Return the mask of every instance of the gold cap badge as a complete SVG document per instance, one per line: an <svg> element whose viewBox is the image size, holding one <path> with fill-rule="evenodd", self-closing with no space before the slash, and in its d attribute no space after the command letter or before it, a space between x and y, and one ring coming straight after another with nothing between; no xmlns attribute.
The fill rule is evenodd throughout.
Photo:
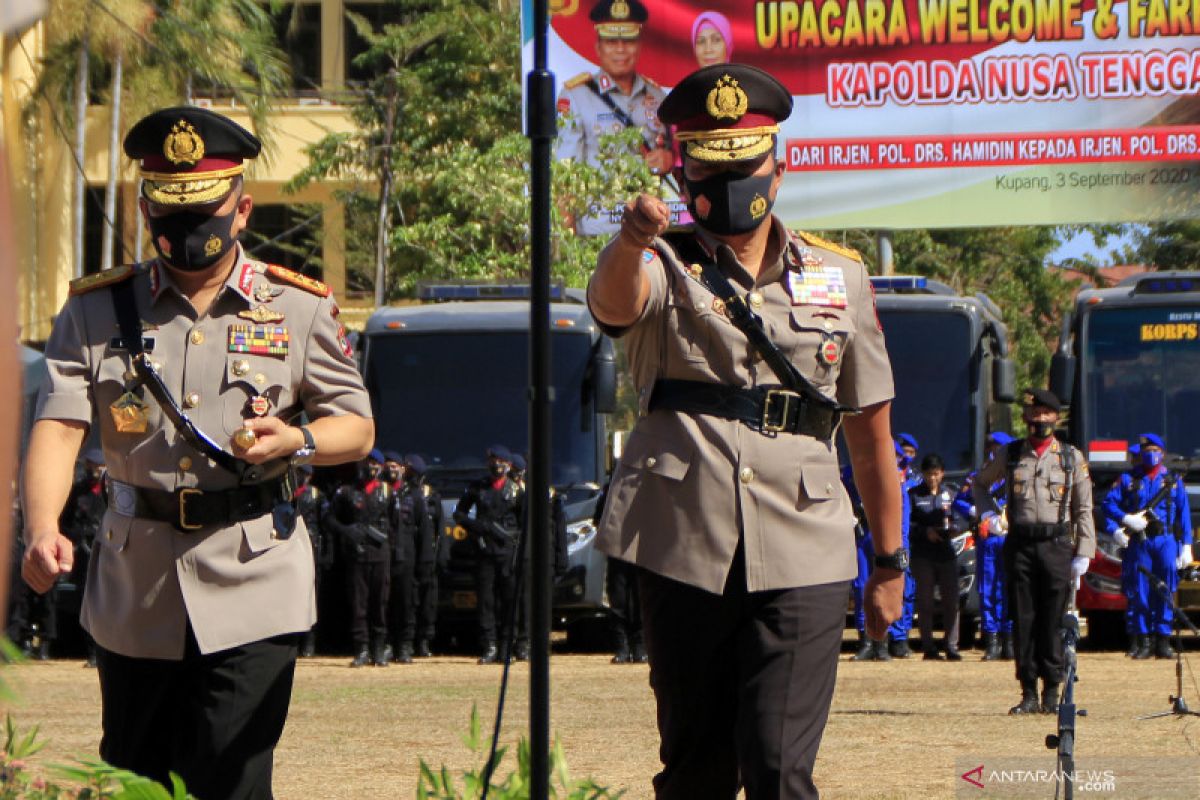
<svg viewBox="0 0 1200 800"><path fill-rule="evenodd" d="M172 164L197 164L205 155L205 146L203 140L192 125L185 120L181 120L175 124L165 140L163 148L164 155Z"/></svg>
<svg viewBox="0 0 1200 800"><path fill-rule="evenodd" d="M611 15L614 20L623 20L628 18L630 14L630 8L628 4L625 0L617 0L611 4Z"/></svg>
<svg viewBox="0 0 1200 800"><path fill-rule="evenodd" d="M728 119L735 122L745 115L748 108L748 98L744 90L738 85L738 81L725 74L716 84L707 96L706 109L710 116L719 119Z"/></svg>

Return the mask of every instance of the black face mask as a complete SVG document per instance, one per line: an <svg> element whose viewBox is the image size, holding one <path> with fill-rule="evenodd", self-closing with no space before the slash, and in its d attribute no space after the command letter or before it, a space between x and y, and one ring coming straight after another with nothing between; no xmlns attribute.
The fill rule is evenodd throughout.
<svg viewBox="0 0 1200 800"><path fill-rule="evenodd" d="M391 483L393 483L398 479L399 475L397 471L389 469L385 469L382 473L385 480Z"/></svg>
<svg viewBox="0 0 1200 800"><path fill-rule="evenodd" d="M700 180L692 180L684 176L684 181L690 200L687 207L698 225L716 234L739 234L746 233L758 227L771 210L773 203L769 196L774 174L746 176L735 172L725 172ZM707 215L701 214L697 205L703 210L707 204Z"/></svg>
<svg viewBox="0 0 1200 800"><path fill-rule="evenodd" d="M1055 423L1051 422L1039 422L1027 421L1027 427L1031 436L1036 439L1044 440L1053 435L1055 428Z"/></svg>
<svg viewBox="0 0 1200 800"><path fill-rule="evenodd" d="M415 485L419 484L421 477L418 473L409 470L405 472L404 477L405 482L411 485Z"/></svg>
<svg viewBox="0 0 1200 800"><path fill-rule="evenodd" d="M497 478L506 475L509 469L507 465L502 462L495 462L489 465L489 470L492 476Z"/></svg>
<svg viewBox="0 0 1200 800"><path fill-rule="evenodd" d="M235 241L231 234L232 224L237 211L237 206L226 215L212 215L194 212L179 212L160 217L147 216L154 247L163 261L170 266L183 271L200 271L213 265L231 250ZM165 238L168 244L167 250L162 247L159 238Z"/></svg>

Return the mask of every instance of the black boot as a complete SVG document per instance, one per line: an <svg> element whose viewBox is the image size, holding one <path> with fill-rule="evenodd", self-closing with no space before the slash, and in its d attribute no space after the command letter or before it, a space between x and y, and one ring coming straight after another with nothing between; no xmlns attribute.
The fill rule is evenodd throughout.
<svg viewBox="0 0 1200 800"><path fill-rule="evenodd" d="M1037 685L1035 680L1031 682L1022 682L1022 697L1020 703L1009 710L1010 715L1038 713L1040 709L1037 692Z"/></svg>
<svg viewBox="0 0 1200 800"><path fill-rule="evenodd" d="M874 649L871 641L867 636L865 631L859 631L859 649L851 658L852 661L865 661L874 660Z"/></svg>
<svg viewBox="0 0 1200 800"><path fill-rule="evenodd" d="M888 650L888 643L886 639L872 642L873 653L874 660L887 662L893 659Z"/></svg>
<svg viewBox="0 0 1200 800"><path fill-rule="evenodd" d="M1137 638L1138 640L1138 647L1132 658L1136 660L1142 660L1149 659L1152 654L1151 637L1147 634L1139 634Z"/></svg>
<svg viewBox="0 0 1200 800"><path fill-rule="evenodd" d="M611 664L620 664L627 663L631 660L628 638L623 626L618 626L615 632L615 636L616 644L614 650L614 654L611 660Z"/></svg>
<svg viewBox="0 0 1200 800"><path fill-rule="evenodd" d="M310 629L304 636L299 651L299 656L303 658L313 657L315 653L315 633Z"/></svg>
<svg viewBox="0 0 1200 800"><path fill-rule="evenodd" d="M373 663L377 666L383 667L388 665L391 661L394 654L391 645L384 644L382 645L376 645L372 657Z"/></svg>
<svg viewBox="0 0 1200 800"><path fill-rule="evenodd" d="M1013 638L1013 634L1010 632L1002 634L1001 660L1008 661L1014 660L1015 656Z"/></svg>
<svg viewBox="0 0 1200 800"><path fill-rule="evenodd" d="M515 661L528 661L530 656L530 649L528 641L517 641L513 648L513 657Z"/></svg>
<svg viewBox="0 0 1200 800"><path fill-rule="evenodd" d="M483 646L481 655L477 663L482 664L492 664L497 662L499 654L497 646L495 642L486 642Z"/></svg>
<svg viewBox="0 0 1200 800"><path fill-rule="evenodd" d="M1054 714L1058 712L1059 706L1060 688L1059 684L1044 682L1041 698L1040 709L1041 713L1046 714Z"/></svg>
<svg viewBox="0 0 1200 800"><path fill-rule="evenodd" d="M887 649L891 657L899 659L908 659L911 655L911 651L908 644L907 635L905 635L900 638L892 638Z"/></svg>
<svg viewBox="0 0 1200 800"><path fill-rule="evenodd" d="M432 656L432 652L428 640L424 639L420 639L417 641L414 655L419 658L427 658Z"/></svg>
<svg viewBox="0 0 1200 800"><path fill-rule="evenodd" d="M982 660L987 661L999 660L1002 652L1002 647L999 635L993 632L984 633L985 641L985 651Z"/></svg>
<svg viewBox="0 0 1200 800"><path fill-rule="evenodd" d="M648 656L644 644L640 641L635 641L631 649L630 658L630 662L635 663L643 664L648 662Z"/></svg>
<svg viewBox="0 0 1200 800"><path fill-rule="evenodd" d="M933 660L940 661L944 659L936 644L931 644L927 645L923 645L923 654L922 659L928 661Z"/></svg>
<svg viewBox="0 0 1200 800"><path fill-rule="evenodd" d="M947 660L956 662L964 660L962 656L959 652L956 643L944 639L943 644L945 651Z"/></svg>
<svg viewBox="0 0 1200 800"><path fill-rule="evenodd" d="M84 666L88 668L97 668L97 655L95 643L89 643L87 650L87 655Z"/></svg>
<svg viewBox="0 0 1200 800"><path fill-rule="evenodd" d="M1176 657L1176 654L1170 643L1170 635L1159 634L1156 638L1154 654L1156 659L1172 659Z"/></svg>
<svg viewBox="0 0 1200 800"><path fill-rule="evenodd" d="M413 659L413 646L409 643L400 643L396 650L393 660L395 663L406 664L412 663Z"/></svg>
<svg viewBox="0 0 1200 800"><path fill-rule="evenodd" d="M1127 633L1128 646L1125 655L1126 657L1131 658L1135 657L1139 647L1139 639L1137 635L1133 633Z"/></svg>
<svg viewBox="0 0 1200 800"><path fill-rule="evenodd" d="M356 655L349 666L355 668L365 666L371 663L371 659L369 651L366 645L361 645Z"/></svg>
<svg viewBox="0 0 1200 800"><path fill-rule="evenodd" d="M50 660L50 648L51 642L47 639L42 639L39 644L35 652L35 659L39 661L46 661Z"/></svg>

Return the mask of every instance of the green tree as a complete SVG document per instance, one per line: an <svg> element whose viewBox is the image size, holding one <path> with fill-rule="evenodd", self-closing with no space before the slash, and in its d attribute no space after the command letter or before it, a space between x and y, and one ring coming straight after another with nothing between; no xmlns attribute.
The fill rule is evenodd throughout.
<svg viewBox="0 0 1200 800"><path fill-rule="evenodd" d="M1125 263L1144 263L1158 270L1200 270L1200 220L1177 220L1152 224L1138 229L1133 238L1133 243Z"/></svg>

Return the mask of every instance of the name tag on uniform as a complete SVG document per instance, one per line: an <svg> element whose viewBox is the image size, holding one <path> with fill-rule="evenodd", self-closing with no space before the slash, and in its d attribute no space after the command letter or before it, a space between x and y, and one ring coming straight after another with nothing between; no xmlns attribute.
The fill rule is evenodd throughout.
<svg viewBox="0 0 1200 800"><path fill-rule="evenodd" d="M847 293L844 275L841 268L836 265L824 265L807 267L801 272L787 271L787 278L789 291L793 305L812 305L839 308L847 308Z"/></svg>
<svg viewBox="0 0 1200 800"><path fill-rule="evenodd" d="M290 337L287 327L271 325L251 325L235 324L228 327L228 353L246 353L260 355L287 356Z"/></svg>

